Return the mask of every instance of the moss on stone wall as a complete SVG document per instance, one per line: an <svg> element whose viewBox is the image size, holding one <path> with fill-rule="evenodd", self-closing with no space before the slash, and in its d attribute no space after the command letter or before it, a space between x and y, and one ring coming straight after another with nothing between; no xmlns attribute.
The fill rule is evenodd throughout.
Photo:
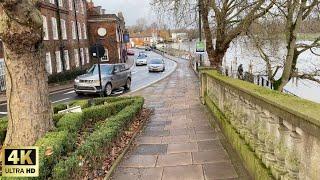
<svg viewBox="0 0 320 180"><path fill-rule="evenodd" d="M274 179L269 169L266 168L262 162L245 142L237 132L232 126L230 122L214 103L207 95L205 99L206 104L213 114L215 118L219 123L221 129L224 134L228 140L229 142L238 153L243 161L249 173L255 178L253 179L266 180Z"/></svg>
<svg viewBox="0 0 320 180"><path fill-rule="evenodd" d="M264 101L288 112L304 119L319 127L320 125L320 104L305 100L297 97L272 90L247 82L236 79L233 79L222 75L213 70L204 69L200 71L207 74L210 77L214 78L214 79L230 86L237 89L243 93L249 94L257 99Z"/></svg>

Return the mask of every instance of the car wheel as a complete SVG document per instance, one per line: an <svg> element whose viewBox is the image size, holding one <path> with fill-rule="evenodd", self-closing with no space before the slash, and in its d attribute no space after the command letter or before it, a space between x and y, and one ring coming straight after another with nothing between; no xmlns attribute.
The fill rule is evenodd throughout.
<svg viewBox="0 0 320 180"><path fill-rule="evenodd" d="M111 83L107 83L107 84L105 88L104 94L107 96L110 96L112 93L112 87Z"/></svg>
<svg viewBox="0 0 320 180"><path fill-rule="evenodd" d="M126 82L126 84L124 88L127 90L130 90L131 86L131 79L129 77Z"/></svg>

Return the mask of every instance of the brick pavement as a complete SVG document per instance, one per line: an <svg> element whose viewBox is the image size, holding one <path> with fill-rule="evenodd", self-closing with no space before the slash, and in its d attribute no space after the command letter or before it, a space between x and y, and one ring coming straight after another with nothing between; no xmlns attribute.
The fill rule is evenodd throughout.
<svg viewBox="0 0 320 180"><path fill-rule="evenodd" d="M142 133L135 141L135 145L132 149L125 157L113 175L112 179L121 180L184 180L195 180L228 179L250 179L239 161L235 166L234 160L230 161L235 155L230 155L223 145L225 140L217 126L213 127L209 122L209 118L213 118L205 107L200 103L199 96L199 83L194 73L188 66L188 62L182 60L178 60L178 68L172 75L156 84L135 93L134 95L141 95L145 97L146 101L146 107L154 108L154 114Z"/></svg>

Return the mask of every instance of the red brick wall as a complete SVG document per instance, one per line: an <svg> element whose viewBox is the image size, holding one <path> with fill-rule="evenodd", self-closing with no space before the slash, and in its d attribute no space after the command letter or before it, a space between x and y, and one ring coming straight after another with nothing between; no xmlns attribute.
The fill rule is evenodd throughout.
<svg viewBox="0 0 320 180"><path fill-rule="evenodd" d="M119 54L118 50L120 46L120 43L117 42L116 33L117 26L117 22L115 21L99 21L95 22L89 21L88 23L89 29L90 38L89 36L90 42L91 46L92 45L98 42L99 38L100 40L100 41L108 51L109 62L107 63L120 63ZM100 39L97 33L98 29L102 27L107 29L107 33L106 37Z"/></svg>
<svg viewBox="0 0 320 180"><path fill-rule="evenodd" d="M77 18L75 18L75 9L70 10L68 1L63 1L63 7L59 7L60 9L60 18L66 20L67 40L62 40L61 36L58 40L53 40L53 34L51 17L56 17L59 24L57 16L57 7L55 4L51 4L48 0L45 0L45 2L42 2L40 10L42 15L46 16L48 25L48 29L49 39L44 41L44 46L45 52L50 52L51 56L51 63L53 74L57 72L56 63L56 59L55 52L60 50L60 47L63 47L63 50L68 50L69 56L70 69L72 70L76 68L74 49L78 49L83 48L85 52L85 48L89 48L89 42L87 34L87 39L82 38L84 37L83 22L87 27L87 21L86 0L75 0L76 2L83 1L84 9L84 15L80 9L80 5L78 5L79 9L77 13L76 12ZM71 21L76 22L76 19L80 23L81 27L82 39L78 40L76 39L74 40L72 36L72 25ZM92 64L91 59L89 65L87 62L86 52L84 54L84 59L85 65L81 68L86 68ZM79 51L79 61L81 57L80 50ZM87 32L88 35L88 29Z"/></svg>

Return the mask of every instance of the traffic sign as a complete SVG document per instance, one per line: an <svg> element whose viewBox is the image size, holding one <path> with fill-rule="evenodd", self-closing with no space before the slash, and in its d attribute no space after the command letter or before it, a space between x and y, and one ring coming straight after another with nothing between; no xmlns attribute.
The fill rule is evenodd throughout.
<svg viewBox="0 0 320 180"><path fill-rule="evenodd" d="M205 43L202 41L197 41L196 44L196 53L205 53Z"/></svg>

